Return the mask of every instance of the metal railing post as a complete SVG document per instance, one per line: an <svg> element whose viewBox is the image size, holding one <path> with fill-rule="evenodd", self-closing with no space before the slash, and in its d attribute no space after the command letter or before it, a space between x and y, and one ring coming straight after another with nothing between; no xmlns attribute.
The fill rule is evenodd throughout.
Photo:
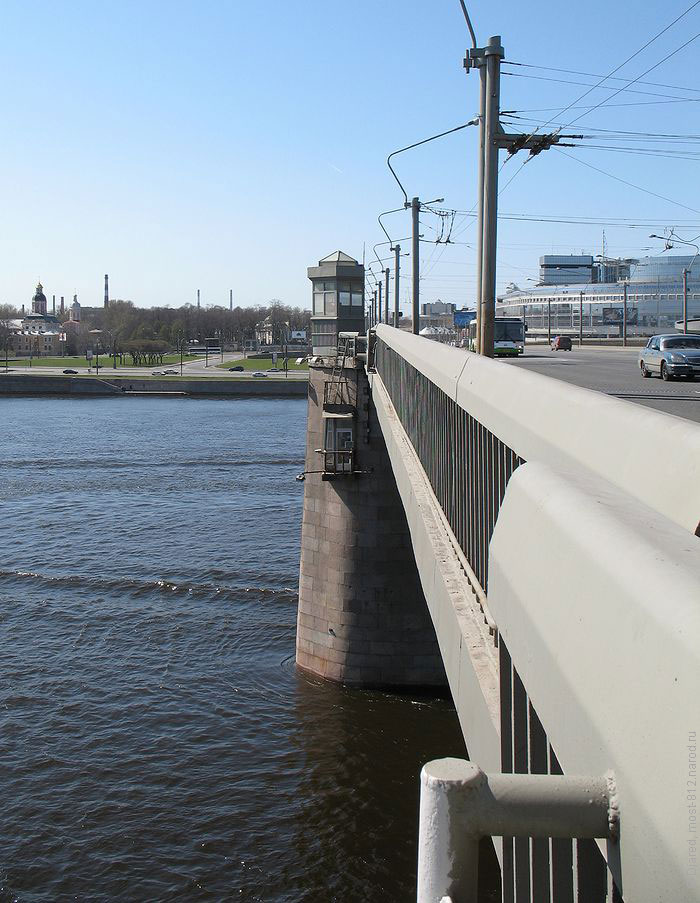
<svg viewBox="0 0 700 903"><path fill-rule="evenodd" d="M478 851L480 838L486 836L522 837L608 838L614 841L618 833L618 813L612 802L614 787L607 777L512 774L485 775L476 764L460 759L446 758L429 762L422 768L419 830L417 903L438 903L446 897L462 903L478 903Z"/></svg>

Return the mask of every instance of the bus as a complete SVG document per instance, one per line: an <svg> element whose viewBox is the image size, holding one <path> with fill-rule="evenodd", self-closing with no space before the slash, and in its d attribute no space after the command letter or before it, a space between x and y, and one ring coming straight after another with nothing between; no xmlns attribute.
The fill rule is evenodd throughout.
<svg viewBox="0 0 700 903"><path fill-rule="evenodd" d="M512 317L497 317L494 321L494 356L516 356L524 353L524 344L526 327L524 319ZM476 352L476 333L477 323L475 319L468 325L468 349Z"/></svg>

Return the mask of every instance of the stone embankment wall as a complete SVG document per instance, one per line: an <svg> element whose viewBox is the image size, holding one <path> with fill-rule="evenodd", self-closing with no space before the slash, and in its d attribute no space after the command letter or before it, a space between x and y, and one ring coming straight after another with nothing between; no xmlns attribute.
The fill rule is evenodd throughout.
<svg viewBox="0 0 700 903"><path fill-rule="evenodd" d="M352 401L356 400L355 437L357 475L322 480L323 456L314 451L324 446L323 402L325 381L331 378L330 369L312 366L309 387L306 463L296 655L297 665L315 674L350 685L398 687L432 687L446 684L444 669L416 567L407 523L369 390L366 373L362 369L346 371Z"/></svg>
<svg viewBox="0 0 700 903"><path fill-rule="evenodd" d="M205 397L265 396L272 397L303 397L308 393L306 380L292 379L245 379L237 378L225 379L213 377L194 379L143 379L126 377L75 377L56 375L0 374L0 394L28 395L121 396L126 393L174 393Z"/></svg>

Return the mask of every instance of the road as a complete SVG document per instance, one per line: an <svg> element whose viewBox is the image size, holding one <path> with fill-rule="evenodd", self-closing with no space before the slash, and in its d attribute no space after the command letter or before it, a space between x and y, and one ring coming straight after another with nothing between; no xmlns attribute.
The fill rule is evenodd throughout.
<svg viewBox="0 0 700 903"><path fill-rule="evenodd" d="M209 359L209 367L205 366L205 357L189 361L183 363L183 377L232 378L250 378L253 371L233 372L217 368L217 364L221 363L220 355L212 355ZM106 379L113 377L147 377L152 375L154 371L173 370L180 374L179 362L153 367L120 366L115 369L109 364L99 366L99 377ZM9 368L9 373L38 376L59 375L63 373L63 367L24 366L15 364ZM287 378L282 370L269 374L269 378L281 378L308 379L308 372L291 370ZM236 361L244 358L241 352L226 352L224 356L224 362L234 366ZM75 368L80 375L88 375L87 367ZM98 376L94 367L88 372L92 376ZM5 372L0 361L0 376Z"/></svg>
<svg viewBox="0 0 700 903"><path fill-rule="evenodd" d="M638 364L639 349L607 348L574 349L570 352L551 352L547 346L526 347L525 355L517 359L506 359L510 365L525 368L570 383L634 402L680 417L700 422L700 382L684 380L665 382L656 377L642 379Z"/></svg>

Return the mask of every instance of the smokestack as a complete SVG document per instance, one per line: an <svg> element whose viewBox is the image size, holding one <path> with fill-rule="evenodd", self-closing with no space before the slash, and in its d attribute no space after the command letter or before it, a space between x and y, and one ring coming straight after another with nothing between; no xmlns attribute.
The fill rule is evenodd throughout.
<svg viewBox="0 0 700 903"><path fill-rule="evenodd" d="M197 307L199 310L200 306L200 291L201 290L197 289Z"/></svg>
<svg viewBox="0 0 700 903"><path fill-rule="evenodd" d="M64 296L60 296L60 313L64 315L65 309L64 300Z"/></svg>
<svg viewBox="0 0 700 903"><path fill-rule="evenodd" d="M107 308L109 304L109 297L108 278L108 274L105 274L104 279L104 307Z"/></svg>
<svg viewBox="0 0 700 903"><path fill-rule="evenodd" d="M22 316L24 319L25 313L25 305L23 302L21 312L22 312Z"/></svg>
<svg viewBox="0 0 700 903"><path fill-rule="evenodd" d="M52 296L52 313L54 317L56 313L56 298L55 294L53 295Z"/></svg>
<svg viewBox="0 0 700 903"><path fill-rule="evenodd" d="M233 309L233 293L231 288L230 293L230 311L234 310Z"/></svg>

